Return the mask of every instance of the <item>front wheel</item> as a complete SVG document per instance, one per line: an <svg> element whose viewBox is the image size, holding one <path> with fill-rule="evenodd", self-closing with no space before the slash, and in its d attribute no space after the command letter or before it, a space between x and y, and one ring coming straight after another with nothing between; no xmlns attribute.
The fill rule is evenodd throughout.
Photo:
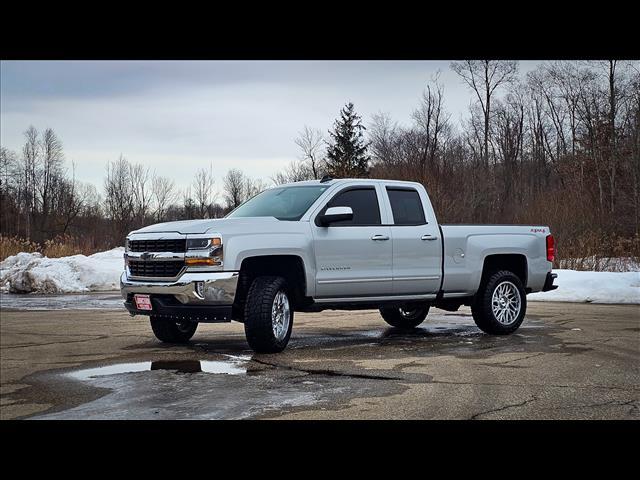
<svg viewBox="0 0 640 480"><path fill-rule="evenodd" d="M486 333L498 335L504 335L512 333L518 329L523 322L526 310L526 294L521 279L510 271L503 270L493 273L487 280L482 283L471 308L474 321L479 328Z"/></svg>
<svg viewBox="0 0 640 480"><path fill-rule="evenodd" d="M258 353L274 353L281 352L287 345L291 334L293 321L293 307L290 302L288 289L284 278L276 276L260 276L253 281L247 295L245 310L244 326L247 341L252 349Z"/></svg>
<svg viewBox="0 0 640 480"><path fill-rule="evenodd" d="M167 343L187 343L194 335L198 325L198 322L184 321L176 321L154 316L150 316L150 321L152 329L156 337L161 341Z"/></svg>
<svg viewBox="0 0 640 480"><path fill-rule="evenodd" d="M394 327L404 329L411 329L416 327L424 321L429 311L429 305L424 306L412 307L385 307L379 309L381 315L388 324Z"/></svg>

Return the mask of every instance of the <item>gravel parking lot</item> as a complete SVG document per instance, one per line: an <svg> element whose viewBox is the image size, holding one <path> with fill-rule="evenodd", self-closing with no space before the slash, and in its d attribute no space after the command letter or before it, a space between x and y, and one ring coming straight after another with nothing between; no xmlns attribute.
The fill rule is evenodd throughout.
<svg viewBox="0 0 640 480"><path fill-rule="evenodd" d="M103 306L94 310L1 310L0 418L120 419L124 418L157 419L261 418L290 419L640 419L640 307L636 305L603 305L560 303L531 303L526 321L515 335L499 337L485 335L477 329L467 308L454 313L434 309L420 328L408 333L389 328L375 311L340 312L335 310L316 314L296 314L291 342L283 354L257 355L247 348L241 323L201 325L190 345L166 347L155 340L145 317L130 318L125 312Z"/></svg>

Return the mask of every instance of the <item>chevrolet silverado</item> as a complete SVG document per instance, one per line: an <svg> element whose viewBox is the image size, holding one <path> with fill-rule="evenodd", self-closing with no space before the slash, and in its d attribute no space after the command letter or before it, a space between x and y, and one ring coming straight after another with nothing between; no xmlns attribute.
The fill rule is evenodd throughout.
<svg viewBox="0 0 640 480"><path fill-rule="evenodd" d="M476 324L485 333L503 335L516 331L525 318L527 293L555 289L552 267L556 247L548 226L492 225L439 225L425 186L413 182L385 180L326 178L272 187L252 198L221 219L201 219L156 224L131 232L126 238L125 269L121 277L121 292L130 315L148 315L154 335L163 342L176 343L187 342L194 334L199 322L243 322L249 347L258 352L280 352L287 346L292 330L294 311L305 312L329 309L379 309L382 318L393 327L401 329L414 328L424 321L431 306L455 312L462 304L470 306Z"/></svg>

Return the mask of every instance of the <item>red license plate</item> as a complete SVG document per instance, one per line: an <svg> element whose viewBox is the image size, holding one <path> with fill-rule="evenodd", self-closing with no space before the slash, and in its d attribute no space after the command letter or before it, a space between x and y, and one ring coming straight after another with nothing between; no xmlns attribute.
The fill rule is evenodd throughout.
<svg viewBox="0 0 640 480"><path fill-rule="evenodd" d="M134 294L134 299L136 306L137 310L152 310L152 306L151 302L150 297L149 295L138 294Z"/></svg>

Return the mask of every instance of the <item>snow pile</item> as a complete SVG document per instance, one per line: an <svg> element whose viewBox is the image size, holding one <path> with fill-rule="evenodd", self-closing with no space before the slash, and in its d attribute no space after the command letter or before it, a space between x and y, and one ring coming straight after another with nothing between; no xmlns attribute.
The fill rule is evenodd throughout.
<svg viewBox="0 0 640 480"><path fill-rule="evenodd" d="M94 254L89 256L79 255L57 258L48 258L39 253L27 253L23 252L9 257L0 263L0 290L4 292L19 293L70 293L96 291L117 290L119 286L119 279L124 267L123 258L124 248L120 247L111 250Z"/></svg>
<svg viewBox="0 0 640 480"><path fill-rule="evenodd" d="M611 303L640 304L640 272L599 272L558 269L552 272L559 274L554 283L559 287L554 291L534 293L527 296L527 301L553 301L576 302Z"/></svg>

